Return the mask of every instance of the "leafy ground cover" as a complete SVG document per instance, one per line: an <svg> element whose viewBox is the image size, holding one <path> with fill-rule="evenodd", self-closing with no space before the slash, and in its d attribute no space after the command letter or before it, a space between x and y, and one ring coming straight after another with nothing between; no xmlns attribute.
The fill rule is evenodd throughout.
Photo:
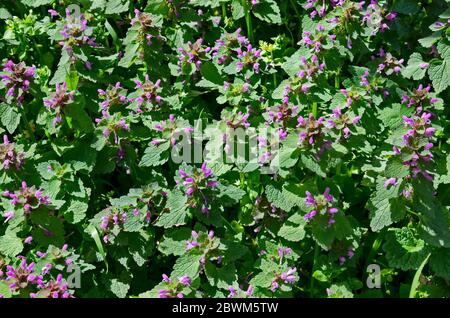
<svg viewBox="0 0 450 318"><path fill-rule="evenodd" d="M0 2L0 77L0 297L163 297L448 297L450 273L450 127L449 123L450 47L450 12L447 0L394 0L390 1L308 0L24 0Z"/></svg>

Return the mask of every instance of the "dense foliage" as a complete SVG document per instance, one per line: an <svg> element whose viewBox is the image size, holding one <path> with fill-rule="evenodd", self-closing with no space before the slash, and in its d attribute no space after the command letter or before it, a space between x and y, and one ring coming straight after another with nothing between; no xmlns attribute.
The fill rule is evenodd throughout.
<svg viewBox="0 0 450 318"><path fill-rule="evenodd" d="M0 297L448 297L450 289L450 126L449 121L450 51L450 12L447 0L328 0L0 0L0 76ZM246 135L245 140L232 134L239 130Z"/></svg>

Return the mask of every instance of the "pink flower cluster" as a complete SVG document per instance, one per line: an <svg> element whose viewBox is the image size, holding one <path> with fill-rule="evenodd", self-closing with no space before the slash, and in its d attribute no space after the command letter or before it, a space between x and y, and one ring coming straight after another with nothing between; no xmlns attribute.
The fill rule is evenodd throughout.
<svg viewBox="0 0 450 318"><path fill-rule="evenodd" d="M307 207L311 207L314 208L303 217L307 222L311 220L319 213L328 215L328 224L331 225L335 222L334 215L338 212L337 208L332 206L334 199L330 193L330 189L331 188L327 187L322 195L315 197L308 191L306 191L306 196L305 203Z"/></svg>
<svg viewBox="0 0 450 318"><path fill-rule="evenodd" d="M3 135L3 144L0 144L0 163L1 163L4 170L8 170L12 168L13 166L17 170L18 170L22 167L24 160L24 153L20 152L20 153L16 151L13 143L10 143L7 135Z"/></svg>
<svg viewBox="0 0 450 318"><path fill-rule="evenodd" d="M30 86L30 82L35 76L35 66L27 67L24 62L22 62L15 64L12 60L8 60L3 67L3 74L1 75L1 79L5 86L7 91L6 93L6 97L13 97L17 98L17 102L19 105L23 103L24 99L24 94L29 90Z"/></svg>

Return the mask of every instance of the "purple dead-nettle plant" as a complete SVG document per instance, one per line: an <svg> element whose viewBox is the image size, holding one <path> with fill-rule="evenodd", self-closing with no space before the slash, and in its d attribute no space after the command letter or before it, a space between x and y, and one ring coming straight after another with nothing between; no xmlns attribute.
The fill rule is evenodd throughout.
<svg viewBox="0 0 450 318"><path fill-rule="evenodd" d="M275 273L274 278L272 281L270 291L275 292L280 288L280 284L294 284L298 279L297 274L296 276L297 269L294 267L292 267L280 273Z"/></svg>
<svg viewBox="0 0 450 318"><path fill-rule="evenodd" d="M129 101L134 101L136 104L136 112L140 113L144 111L157 110L160 106L163 100L160 95L162 90L160 85L162 81L159 79L154 82L150 80L148 73L144 77L145 80L142 82L141 80L137 79L134 80L135 86L136 91L131 93L128 97Z"/></svg>
<svg viewBox="0 0 450 318"><path fill-rule="evenodd" d="M406 105L408 107L414 107L419 116L426 108L432 108L439 100L430 93L431 87L430 83L425 88L423 84L419 84L417 88L412 91L411 95L404 94L401 98L401 103Z"/></svg>
<svg viewBox="0 0 450 318"><path fill-rule="evenodd" d="M347 250L345 255L342 255L338 257L338 258L340 265L343 265L351 259L352 259L355 254L354 248L351 245Z"/></svg>
<svg viewBox="0 0 450 318"><path fill-rule="evenodd" d="M237 72L242 72L240 71L249 69L254 71L255 73L259 73L262 59L261 58L261 49L255 49L251 44L247 44L247 45L240 48L234 49L238 59L236 63L236 68Z"/></svg>
<svg viewBox="0 0 450 318"><path fill-rule="evenodd" d="M32 298L54 298L52 299L61 298L75 298L72 294L74 292L69 289L69 285L63 280L63 276L60 272L55 279L51 279L47 282L43 283L42 281L37 285L39 290L35 293L33 293L29 296Z"/></svg>
<svg viewBox="0 0 450 318"><path fill-rule="evenodd" d="M429 172L427 167L434 157L430 150L433 146L432 139L435 133L436 129L431 126L432 113L424 112L420 115L414 115L410 117L403 115L403 122L407 132L403 134L401 143L393 146L393 150L396 155L400 156L404 165L410 167L410 174L405 178L415 178L420 174L427 180L432 181L433 177Z"/></svg>
<svg viewBox="0 0 450 318"><path fill-rule="evenodd" d="M328 221L328 226L334 225L335 221L334 215L339 212L335 205L335 201L334 197L330 193L330 189L328 186L323 193L324 194L313 196L308 190L306 193L305 205L310 208L310 211L304 215L304 219L308 222L313 222L317 218L321 218L325 217Z"/></svg>
<svg viewBox="0 0 450 318"><path fill-rule="evenodd" d="M395 20L397 16L397 12L387 10L387 8L379 5L378 1L371 1L369 5L366 8L362 17L362 23L366 25L372 29L371 35L376 35L377 31L382 33L386 30L389 29L389 25Z"/></svg>
<svg viewBox="0 0 450 318"><path fill-rule="evenodd" d="M178 47L178 58L177 69L179 74L190 75L200 71L201 66L203 61L209 60L209 54L208 54L211 50L211 48L203 45L204 39L200 38L194 42L188 41L184 47Z"/></svg>
<svg viewBox="0 0 450 318"><path fill-rule="evenodd" d="M315 18L316 16L321 17L325 17L327 13L327 11L330 11L337 7L344 5L342 4L348 1L344 0L333 0L327 1L311 0L307 0L305 5L304 6L304 7L307 11L312 10L309 14L311 18Z"/></svg>
<svg viewBox="0 0 450 318"><path fill-rule="evenodd" d="M321 24L317 24L316 28L314 32L306 31L302 32L302 40L301 40L304 45L310 49L310 51L316 54L320 53L323 47L329 49L334 44L335 40L335 36L329 36L325 31L325 27Z"/></svg>
<svg viewBox="0 0 450 318"><path fill-rule="evenodd" d="M188 121L180 119L176 119L175 114L170 114L168 119L160 122L154 123L152 129L160 133L159 137L152 139L151 143L156 146L169 140L171 146L176 145L180 136L184 134L184 137L188 138L194 130L190 125Z"/></svg>
<svg viewBox="0 0 450 318"><path fill-rule="evenodd" d="M162 41L164 39L161 35L161 28L157 22L159 18L148 13L142 12L135 8L134 13L135 15L130 24L132 26L131 30L137 31L136 41L142 45L144 43L148 46L152 45L156 42ZM129 33L131 35L135 35L130 32Z"/></svg>
<svg viewBox="0 0 450 318"><path fill-rule="evenodd" d="M102 233L102 238L104 243L111 243L118 234L123 226L127 219L127 212L115 207L109 207L103 212L101 212L99 227Z"/></svg>
<svg viewBox="0 0 450 318"><path fill-rule="evenodd" d="M266 113L263 115L266 119L266 126L272 124L276 124L281 126L285 128L292 125L291 124L295 123L299 113L299 106L293 106L288 103L283 103L276 106L266 108Z"/></svg>
<svg viewBox="0 0 450 318"><path fill-rule="evenodd" d="M227 298L251 298L253 297L254 289L253 285L248 285L247 289L244 290L242 285L241 285L237 288L231 287L233 286L228 287L229 295L228 294Z"/></svg>
<svg viewBox="0 0 450 318"><path fill-rule="evenodd" d="M50 94L47 99L43 100L44 105L53 113L55 117L53 121L54 126L62 122L62 118L64 114L64 108L69 104L73 103L75 91L68 91L67 85L65 82L62 84L57 83L55 92Z"/></svg>
<svg viewBox="0 0 450 318"><path fill-rule="evenodd" d="M115 111L113 110L121 111L124 107L129 101L127 97L127 90L122 87L120 82L118 82L114 85L109 85L106 90L98 89L98 93L100 97L103 100L100 104L101 110L109 109L109 111Z"/></svg>
<svg viewBox="0 0 450 318"><path fill-rule="evenodd" d="M318 55L314 54L310 57L310 61L306 61L308 60L304 57L300 57L300 69L297 74L298 80L302 80L305 79L309 81L311 81L324 71L325 67L325 63L319 61Z"/></svg>
<svg viewBox="0 0 450 318"><path fill-rule="evenodd" d="M399 74L403 66L404 60L405 59L396 59L390 52L386 53L383 48L380 48L376 56L372 56L372 58L377 64L377 72L379 73L383 73L386 75L396 74L395 75Z"/></svg>
<svg viewBox="0 0 450 318"><path fill-rule="evenodd" d="M120 145L121 136L127 135L126 133L130 132L130 127L125 118L124 118L118 113L112 114L111 116L107 110L102 110L102 117L95 119L98 129L102 129L102 134L108 144L112 143L111 142L111 137L112 135L113 144Z"/></svg>
<svg viewBox="0 0 450 318"><path fill-rule="evenodd" d="M235 142L234 139L235 133L241 132L244 134L246 133L246 129L250 127L248 120L250 113L242 113L241 111L235 112L231 112L224 110L221 116L221 121L219 122L217 127L219 128L222 134L222 138L224 146L224 150L226 154L230 154L233 149L232 148Z"/></svg>
<svg viewBox="0 0 450 318"><path fill-rule="evenodd" d="M223 89L228 100L233 97L240 96L245 95L243 94L248 94L252 87L250 86L252 85L247 82L242 82L230 83L226 81L223 84Z"/></svg>
<svg viewBox="0 0 450 318"><path fill-rule="evenodd" d="M38 275L35 270L36 264L32 262L28 264L26 258L22 256L20 264L16 267L9 265L6 266L6 282L8 282L10 290L14 292L19 292L22 290L26 290L30 289L30 286L35 285L42 284L42 276Z"/></svg>
<svg viewBox="0 0 450 318"><path fill-rule="evenodd" d="M25 154L22 152L17 150L15 144L10 142L8 136L4 134L3 138L3 142L0 146L0 161L1 167L5 170L9 170L14 168L16 170L20 170L24 162Z"/></svg>
<svg viewBox="0 0 450 318"><path fill-rule="evenodd" d="M50 201L49 197L43 194L43 190L38 189L34 186L29 187L25 181L22 181L20 189L14 192L7 190L3 192L3 196L10 199L11 205L15 207L16 211L19 208L23 208L24 213L28 214L32 211L37 209L41 206L46 206L50 205Z"/></svg>
<svg viewBox="0 0 450 318"><path fill-rule="evenodd" d="M30 67L26 66L25 62L21 62L16 64L11 60L8 60L3 66L3 70L1 75L1 80L4 86L6 91L5 95L6 99L14 99L20 106L23 102L25 97L25 93L29 91L31 82L34 78L36 69L34 65Z"/></svg>
<svg viewBox="0 0 450 318"><path fill-rule="evenodd" d="M0 260L0 298L143 297L181 298L194 297L333 297L400 296L398 285L408 286L423 260L427 261L422 273L434 284L413 284L409 294L416 297L441 297L448 288L450 241L448 230L449 146L448 96L450 89L448 76L450 19L446 15L447 0L420 1L404 0L239 0L77 1L84 4L58 5L72 1L24 1L18 6L0 6ZM367 273L371 266L358 266L375 255L384 267L382 272L384 288L372 291Z"/></svg>
<svg viewBox="0 0 450 318"><path fill-rule="evenodd" d="M311 87L311 82L317 79L319 75L323 73L325 69L325 63L320 61L317 55L313 54L309 59L303 56L300 59L300 66L298 71L295 77L291 77L288 84L284 87L282 101L286 104L290 102L296 102L296 98L301 94L306 96L309 91Z"/></svg>
<svg viewBox="0 0 450 318"><path fill-rule="evenodd" d="M340 107L336 107L336 108L332 110L332 114L327 121L328 125L333 131L337 132L338 137L337 142L341 141L343 136L344 139L348 139L352 133L353 126L358 125L358 124L362 116L354 116L347 112L343 113Z"/></svg>
<svg viewBox="0 0 450 318"><path fill-rule="evenodd" d="M302 116L297 117L297 126L299 133L298 135L299 137L298 141L300 146L309 148L319 146L323 143L324 134L323 130L325 127L325 119L320 116L317 120L311 112L307 119Z"/></svg>
<svg viewBox="0 0 450 318"><path fill-rule="evenodd" d="M83 13L78 15L72 14L69 9L66 9L66 14L64 19L56 22L55 39L58 43L67 53L69 57L69 62L74 63L77 61L77 57L74 53L74 49L86 46L92 47L94 48L98 46L95 38L93 35L94 28L88 26L88 21ZM92 63L85 58L83 61L87 70L92 67Z"/></svg>
<svg viewBox="0 0 450 318"><path fill-rule="evenodd" d="M186 241L186 251L191 251L189 250L195 249L203 254L205 254L214 249L218 247L218 242L214 235L214 231L204 232L198 232L194 230L191 233L191 239Z"/></svg>
<svg viewBox="0 0 450 318"><path fill-rule="evenodd" d="M162 282L158 286L160 287L157 291L157 298L183 298L191 292L191 280L187 274L177 278L170 278L166 274L162 274Z"/></svg>
<svg viewBox="0 0 450 318"><path fill-rule="evenodd" d="M206 161L204 162L199 170L199 168L182 164L175 179L178 188L184 192L188 199L189 206L193 208L199 208L203 214L209 214L215 196L217 192L217 188L219 184L211 169L207 167Z"/></svg>
<svg viewBox="0 0 450 318"><path fill-rule="evenodd" d="M239 27L235 32L231 33L226 32L215 42L215 46L211 48L211 54L215 62L219 65L228 65L232 60L232 58L235 54L236 50L246 46L250 43L245 36L241 35L241 30Z"/></svg>

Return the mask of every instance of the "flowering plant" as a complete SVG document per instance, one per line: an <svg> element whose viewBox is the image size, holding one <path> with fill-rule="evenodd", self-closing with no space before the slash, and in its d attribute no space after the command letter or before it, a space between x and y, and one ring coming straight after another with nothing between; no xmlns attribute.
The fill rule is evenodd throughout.
<svg viewBox="0 0 450 318"><path fill-rule="evenodd" d="M120 0L19 0L10 6L0 2L0 191L0 297L66 298L79 297L149 297L170 298L197 297L449 297L450 263L450 88L450 1L370 0L363 1L341 0L162 0L142 1Z"/></svg>

